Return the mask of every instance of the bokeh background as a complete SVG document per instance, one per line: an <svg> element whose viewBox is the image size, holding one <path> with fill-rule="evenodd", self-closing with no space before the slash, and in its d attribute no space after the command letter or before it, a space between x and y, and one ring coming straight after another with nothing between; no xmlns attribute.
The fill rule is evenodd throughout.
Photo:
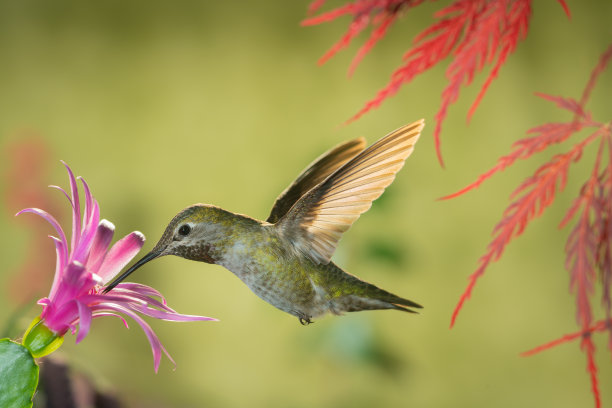
<svg viewBox="0 0 612 408"><path fill-rule="evenodd" d="M570 119L567 114L533 95L536 91L579 98L593 66L610 41L610 1L570 2L571 21L555 1L535 1L529 36L507 62L468 126L464 117L485 76L478 77L451 108L442 135L446 170L437 165L431 134L445 81L443 65L425 74L374 111L348 126L341 125L387 82L415 34L431 23L433 12L449 2L426 4L402 17L348 80L345 71L361 40L320 68L315 61L344 33L349 18L317 27L299 27L309 3L305 0L252 2L169 1L110 1L99 2L22 0L0 2L0 85L1 213L0 329L16 338L40 309L32 303L48 291L54 268L51 229L40 219L13 216L20 208L39 205L69 222L69 209L60 193L46 188L48 184L68 185L61 158L88 181L102 207L102 215L116 224L118 237L139 229L149 238L144 250L150 250L175 212L195 202L211 203L258 218L265 218L275 198L312 159L339 142L362 135L371 142L402 125L424 116L428 124L415 152L388 191L344 236L334 260L348 271L426 306L419 316L386 311L323 317L307 327L257 298L234 275L219 267L169 257L149 264L131 278L160 289L178 312L218 317L219 323L186 323L150 322L177 363L176 371L166 358L155 375L150 349L137 324L127 331L117 319L95 319L91 334L78 346L69 334L58 355L75 370L86 374L102 389L119 397L126 407L443 407L592 406L585 357L574 342L526 359L518 353L577 329L563 249L568 230L558 230L558 223L592 167L592 151L573 169L566 189L543 217L537 219L480 281L453 329L449 330L450 315L515 186L553 153L517 165L468 195L448 202L435 200L473 181L533 125ZM612 368L604 334L595 336L604 406L612 406ZM601 122L610 119L611 71L602 77L589 106Z"/></svg>

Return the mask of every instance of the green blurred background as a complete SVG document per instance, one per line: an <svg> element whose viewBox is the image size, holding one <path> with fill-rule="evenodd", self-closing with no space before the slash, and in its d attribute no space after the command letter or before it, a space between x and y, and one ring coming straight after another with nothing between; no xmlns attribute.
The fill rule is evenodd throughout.
<svg viewBox="0 0 612 408"><path fill-rule="evenodd" d="M428 124L415 152L386 194L345 235L334 259L348 271L426 306L417 316L388 311L321 318L308 327L257 298L236 277L220 267L164 257L137 272L132 279L159 288L178 312L218 317L221 323L150 322L177 363L176 372L165 357L157 375L146 338L135 323L128 332L117 319L95 319L91 334L78 346L70 335L58 354L74 368L92 377L98 386L118 395L127 407L443 407L592 406L590 385L579 343L567 344L533 357L521 358L518 353L577 329L563 250L568 231L556 227L592 167L592 150L572 170L567 188L543 217L537 219L480 281L453 329L449 330L450 315L515 186L552 155L551 151L500 174L471 194L445 203L435 199L461 188L495 163L528 128L547 122L569 120L569 115L533 95L534 91L579 98L592 68L611 40L612 3L569 1L573 16L569 21L556 1L535 1L529 35L502 69L468 127L464 116L484 79L482 74L450 109L442 134L446 170L438 165L431 137L443 87L445 63L422 76L380 107L347 127L341 125L385 84L414 35L432 22L432 13L450 1L428 3L405 15L366 58L351 79L345 77L349 62L366 36L320 68L315 61L345 32L349 18L316 27L301 28L308 1L225 2L187 1L101 1L0 1L0 132L2 155L0 326L15 316L21 303L46 295L55 265L52 259L28 281L16 277L25 261L53 248L32 244L51 231L41 220L14 219L13 214L22 207L40 204L16 199L13 194L30 179L27 169L14 175L15 149L37 149L42 174L30 188L42 195L48 184L68 185L61 158L89 182L106 218L117 225L117 238L138 229L148 237L144 250L150 250L175 212L194 202L211 203L258 218L265 218L275 198L314 157L341 141L364 135L370 143L403 124L424 117ZM612 406L612 368L605 334L595 336L604 406ZM602 77L589 106L598 120L610 120L611 72ZM15 337L40 310L35 305L22 311L9 334ZM68 222L68 207L58 193L50 190L53 212Z"/></svg>

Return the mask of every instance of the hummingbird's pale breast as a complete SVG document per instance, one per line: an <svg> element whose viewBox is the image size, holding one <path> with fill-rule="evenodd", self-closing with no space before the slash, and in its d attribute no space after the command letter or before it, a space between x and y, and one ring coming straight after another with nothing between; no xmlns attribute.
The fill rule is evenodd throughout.
<svg viewBox="0 0 612 408"><path fill-rule="evenodd" d="M308 262L293 251L288 243L283 241L271 224L256 223L233 235L234 239L225 249L223 254L219 254L218 264L229 270L245 283L257 296L276 307L288 313L307 320L308 316L313 316L311 308L321 302L321 297L312 283ZM323 314L322 310L318 315Z"/></svg>

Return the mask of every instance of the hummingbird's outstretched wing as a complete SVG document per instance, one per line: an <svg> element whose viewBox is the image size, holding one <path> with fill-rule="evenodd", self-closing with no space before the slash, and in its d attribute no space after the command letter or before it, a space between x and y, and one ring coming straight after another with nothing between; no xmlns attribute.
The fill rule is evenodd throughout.
<svg viewBox="0 0 612 408"><path fill-rule="evenodd" d="M403 167L405 159L411 154L424 126L424 119L415 122L397 129L375 143L338 169L326 179L301 197L279 221L276 225L282 235L289 239L296 248L315 262L325 264L329 262L341 236L359 216L370 208L372 202L382 194L384 190L394 179L397 172Z"/></svg>
<svg viewBox="0 0 612 408"><path fill-rule="evenodd" d="M269 216L266 221L271 223L275 223L286 214L289 210L305 193L324 180L331 174L350 160L366 148L366 140L361 137L356 139L346 142L340 144L323 154L313 161L298 177L295 181L282 192L276 200Z"/></svg>

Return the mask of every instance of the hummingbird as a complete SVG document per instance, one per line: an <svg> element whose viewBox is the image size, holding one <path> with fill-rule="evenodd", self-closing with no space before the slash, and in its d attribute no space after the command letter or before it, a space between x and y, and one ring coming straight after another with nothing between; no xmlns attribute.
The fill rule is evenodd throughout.
<svg viewBox="0 0 612 408"><path fill-rule="evenodd" d="M366 149L365 139L361 137L338 145L316 159L277 198L265 222L209 204L196 204L183 209L171 220L155 247L106 288L105 292L110 291L130 274L150 261L166 255L174 255L190 260L220 265L232 272L259 297L273 306L298 318L302 325L310 324L313 318L329 313L339 315L348 312L367 310L392 309L415 313L415 308L422 308L419 304L391 293L344 271L330 260L342 235L362 213L366 212L391 183L407 158L411 154L424 126L422 119L393 131Z"/></svg>

